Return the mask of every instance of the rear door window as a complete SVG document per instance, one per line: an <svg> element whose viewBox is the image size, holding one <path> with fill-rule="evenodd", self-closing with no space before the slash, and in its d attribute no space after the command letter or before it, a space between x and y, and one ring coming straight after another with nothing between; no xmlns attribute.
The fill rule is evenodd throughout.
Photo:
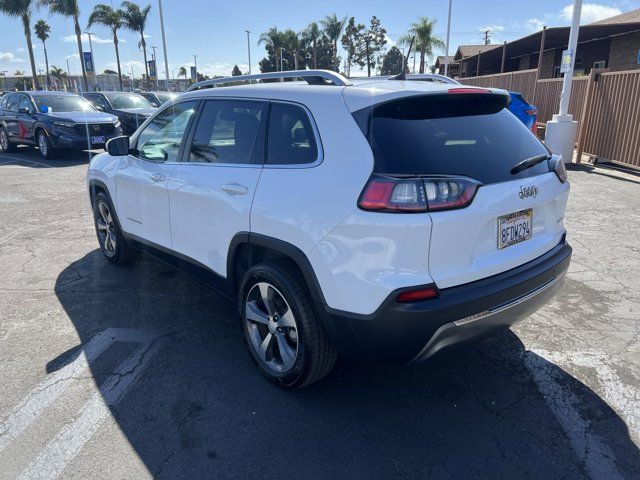
<svg viewBox="0 0 640 480"><path fill-rule="evenodd" d="M19 99L20 96L16 94L9 94L6 106L6 109L10 111L17 111L17 107Z"/></svg>
<svg viewBox="0 0 640 480"><path fill-rule="evenodd" d="M262 133L267 104L263 102L234 100L212 100L206 102L199 117L189 152L188 161L194 163L243 164L262 163L264 154L263 143L265 138Z"/></svg>
<svg viewBox="0 0 640 480"><path fill-rule="evenodd" d="M357 111L353 114L368 139L375 157L375 172L384 174L437 175L459 175L471 177L486 184L512 180L541 174L549 171L546 161L515 175L511 174L511 168L521 160L549 152L545 146L515 117L507 110L508 100L503 95L481 94L447 94L407 97Z"/></svg>
<svg viewBox="0 0 640 480"><path fill-rule="evenodd" d="M311 164L318 160L318 147L314 131L310 120L305 110L301 107L296 105L279 103L272 103L269 119L267 164L274 165L300 165Z"/></svg>

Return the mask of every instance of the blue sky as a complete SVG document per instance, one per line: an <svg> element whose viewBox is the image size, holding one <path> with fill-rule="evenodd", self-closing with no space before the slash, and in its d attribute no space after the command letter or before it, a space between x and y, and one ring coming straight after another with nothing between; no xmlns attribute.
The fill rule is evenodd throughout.
<svg viewBox="0 0 640 480"><path fill-rule="evenodd" d="M198 70L207 74L229 74L235 63L247 71L246 29L251 30L252 68L257 71L257 63L265 54L264 48L257 45L258 36L272 26L301 30L310 22L334 12L340 16L351 15L364 24L373 14L379 17L388 33L390 46L420 14L437 19L436 33L445 39L448 0L415 0L393 1L364 0L308 2L301 0L257 1L163 0L170 69L177 71L178 67L193 65L193 54L198 55ZM492 32L492 43L502 43L533 32L544 26L568 25L571 13L571 0L495 0L487 3L474 0L453 0L451 55L459 44L481 43L483 30L489 28ZM66 69L66 59L70 58L71 74L80 72L72 21L50 14L43 9L34 13L33 21L43 18L52 26L51 37L48 41L49 63ZM0 15L0 70L12 74L17 70L29 71L28 54L20 20ZM597 0L583 4L583 24L640 7L640 0L613 1ZM138 36L123 30L120 34L120 54L124 72L130 72L132 67L137 78L143 70L142 53L138 49ZM95 25L92 30L95 34L93 45L98 72L108 68L115 69L115 56L109 30ZM158 47L159 71L162 78L164 70L157 0L139 1L143 6L151 2L152 10L149 22L147 45ZM98 1L81 0L81 21L85 24L91 10ZM37 68L44 68L44 55L40 42L34 38ZM118 1L103 0L101 2L118 6ZM85 41L86 52L90 48Z"/></svg>

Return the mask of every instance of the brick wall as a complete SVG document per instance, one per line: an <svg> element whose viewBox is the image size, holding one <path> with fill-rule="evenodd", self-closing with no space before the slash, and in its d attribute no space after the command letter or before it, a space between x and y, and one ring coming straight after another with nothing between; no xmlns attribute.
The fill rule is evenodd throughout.
<svg viewBox="0 0 640 480"><path fill-rule="evenodd" d="M640 31L611 38L611 42L608 66L611 71L615 71L636 69L640 69L640 66L637 62L638 51L640 50Z"/></svg>

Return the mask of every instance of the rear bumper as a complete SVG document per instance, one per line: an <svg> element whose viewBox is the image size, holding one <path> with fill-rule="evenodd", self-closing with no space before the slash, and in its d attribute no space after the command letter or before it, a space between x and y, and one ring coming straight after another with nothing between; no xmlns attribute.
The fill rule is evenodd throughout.
<svg viewBox="0 0 640 480"><path fill-rule="evenodd" d="M572 248L563 240L559 245L535 260L503 273L463 285L441 290L438 298L411 303L396 303L395 298L399 292L392 293L375 313L368 315L361 315L335 310L321 305L321 315L326 330L339 350L345 354L368 360L405 363L424 360L438 352L457 345L484 338L508 327L532 314L548 301L561 287L570 262Z"/></svg>

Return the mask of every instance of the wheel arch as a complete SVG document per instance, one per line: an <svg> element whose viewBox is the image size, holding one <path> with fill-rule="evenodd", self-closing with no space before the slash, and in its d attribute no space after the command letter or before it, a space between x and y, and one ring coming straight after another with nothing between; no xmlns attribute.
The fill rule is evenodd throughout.
<svg viewBox="0 0 640 480"><path fill-rule="evenodd" d="M309 260L305 253L297 247L285 241L256 233L242 232L235 235L231 241L227 258L227 276L230 293L234 296L238 295L239 284L244 274L253 266L264 261L279 259L287 261L296 268L304 280L314 303L326 304L322 289Z"/></svg>

